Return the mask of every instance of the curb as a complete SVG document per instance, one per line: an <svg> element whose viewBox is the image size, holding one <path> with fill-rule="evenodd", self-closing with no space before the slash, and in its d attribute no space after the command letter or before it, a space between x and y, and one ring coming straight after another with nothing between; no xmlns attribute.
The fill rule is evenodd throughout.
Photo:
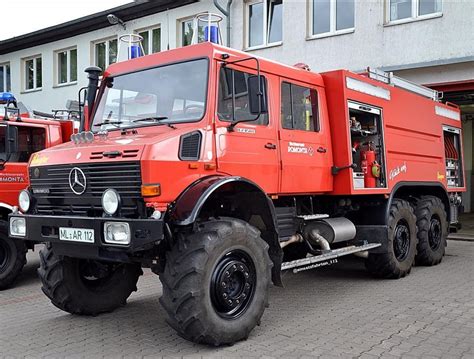
<svg viewBox="0 0 474 359"><path fill-rule="evenodd" d="M468 234L452 233L454 234L450 234L448 237L449 240L454 240L461 241L474 242L474 235Z"/></svg>

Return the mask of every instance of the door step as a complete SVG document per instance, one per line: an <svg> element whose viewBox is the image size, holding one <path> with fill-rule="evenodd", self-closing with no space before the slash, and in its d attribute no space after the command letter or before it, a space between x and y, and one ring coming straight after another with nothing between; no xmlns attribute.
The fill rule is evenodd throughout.
<svg viewBox="0 0 474 359"><path fill-rule="evenodd" d="M337 263L337 258L351 254L365 251L379 247L382 244L378 243L369 243L359 246L350 246L342 248L332 250L323 254L283 263L282 264L281 270L293 269L294 274L302 271L317 268Z"/></svg>

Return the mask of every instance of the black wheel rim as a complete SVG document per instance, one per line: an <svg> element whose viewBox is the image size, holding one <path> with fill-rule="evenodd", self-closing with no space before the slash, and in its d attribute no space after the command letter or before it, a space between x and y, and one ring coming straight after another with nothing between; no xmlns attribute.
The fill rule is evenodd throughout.
<svg viewBox="0 0 474 359"><path fill-rule="evenodd" d="M395 228L393 246L395 255L398 261L401 262L405 260L409 254L411 238L410 233L410 229L408 223L402 218L397 224Z"/></svg>
<svg viewBox="0 0 474 359"><path fill-rule="evenodd" d="M254 263L248 254L240 250L232 250L220 259L214 270L211 280L211 298L212 304L218 315L227 319L234 319L239 317L245 312L252 300L254 294L256 283L256 272Z"/></svg>
<svg viewBox="0 0 474 359"><path fill-rule="evenodd" d="M442 227L440 219L437 215L435 215L431 218L430 223L430 228L428 234L429 243L430 247L432 250L436 250L440 247L442 239Z"/></svg>
<svg viewBox="0 0 474 359"><path fill-rule="evenodd" d="M90 289L97 289L103 287L110 279L117 270L120 264L111 263L92 260L79 260L79 267L78 265L80 279L85 286Z"/></svg>
<svg viewBox="0 0 474 359"><path fill-rule="evenodd" d="M0 240L0 273L3 273L8 265L11 257L10 250L9 246L2 240Z"/></svg>

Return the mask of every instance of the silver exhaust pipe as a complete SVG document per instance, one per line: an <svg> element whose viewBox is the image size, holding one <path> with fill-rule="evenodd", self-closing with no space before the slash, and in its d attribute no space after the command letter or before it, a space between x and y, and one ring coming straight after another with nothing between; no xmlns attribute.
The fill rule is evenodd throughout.
<svg viewBox="0 0 474 359"><path fill-rule="evenodd" d="M293 235L292 235L289 240L284 242L280 242L281 249L289 245L290 244L294 243L303 242L303 238L301 234L297 233Z"/></svg>
<svg viewBox="0 0 474 359"><path fill-rule="evenodd" d="M330 251L331 249L328 241L321 235L319 233L317 230L312 230L310 233L311 238L312 242L320 247L323 251Z"/></svg>

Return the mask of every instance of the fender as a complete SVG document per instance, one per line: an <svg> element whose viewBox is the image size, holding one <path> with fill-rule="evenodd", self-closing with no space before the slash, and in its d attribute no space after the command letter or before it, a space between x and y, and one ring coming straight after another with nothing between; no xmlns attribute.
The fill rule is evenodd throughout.
<svg viewBox="0 0 474 359"><path fill-rule="evenodd" d="M278 229L275 210L273 203L263 190L255 183L245 178L237 176L210 176L199 180L190 185L173 203L168 213L171 223L177 226L185 226L193 224L198 219L203 208L208 201L221 195L241 193L252 196L252 208L257 210L264 223L264 228L260 228L263 239L269 244L269 255L273 263L272 274L272 280L275 285L282 286L280 273L283 254L279 241ZM242 201L246 200L245 196L242 196ZM247 221L249 218L239 218Z"/></svg>
<svg viewBox="0 0 474 359"><path fill-rule="evenodd" d="M437 182L399 182L393 188L387 203L387 207L385 209L385 218L387 222L389 217L390 206L392 202L395 197L400 198L407 197L407 195L413 195L417 196L428 195L437 195L442 201L444 205L448 220L449 221L451 209L450 206L448 193L445 187L441 183Z"/></svg>

